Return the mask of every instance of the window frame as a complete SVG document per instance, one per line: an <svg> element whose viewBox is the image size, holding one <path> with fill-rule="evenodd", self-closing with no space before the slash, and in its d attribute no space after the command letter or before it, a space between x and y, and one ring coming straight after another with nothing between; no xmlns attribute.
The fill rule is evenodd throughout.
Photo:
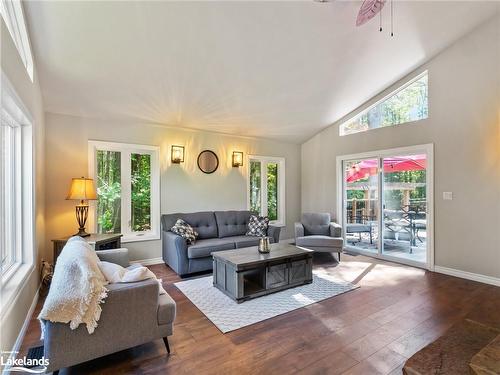
<svg viewBox="0 0 500 375"><path fill-rule="evenodd" d="M15 131L14 138L14 149L11 154L14 158L14 168L10 171L14 176L9 196L5 197L14 203L10 215L10 226L15 223L14 227L10 228L14 248L10 250L12 261L7 269L1 268L0 280L2 299L0 309L0 316L6 314L17 297L26 280L34 270L35 250L35 191L33 120L31 115L17 94L7 77L2 70L1 77L2 88L1 99L1 117L0 126L8 126ZM3 231L4 226L0 226L0 237L5 238ZM9 194L7 188L5 192Z"/></svg>
<svg viewBox="0 0 500 375"><path fill-rule="evenodd" d="M278 220L269 221L271 225L284 227L286 224L286 176L285 169L286 165L284 157L276 157L253 155L247 155L247 163L246 161L247 175L246 189L247 197L247 209L250 210L251 208L250 200L251 196L250 191L250 175L251 171L250 164L253 161L257 161L261 162L261 210L258 215L267 216L268 207L267 202L267 165L270 163L278 163Z"/></svg>
<svg viewBox="0 0 500 375"><path fill-rule="evenodd" d="M34 81L34 66L29 37L27 30L23 8L20 0L0 0L0 13L5 22L7 28L18 51L20 57L32 82Z"/></svg>
<svg viewBox="0 0 500 375"><path fill-rule="evenodd" d="M160 239L160 162L159 158L160 150L159 146L144 145L123 143L88 140L88 146L89 168L89 176L97 181L96 171L97 157L97 151L113 151L121 153L120 161L121 165L120 175L121 179L121 233L123 236L121 242L125 243L132 242L154 240ZM132 206L131 197L131 160L130 156L134 153L147 154L151 155L151 231L133 232L131 229L131 210ZM89 226L93 232L97 232L97 214L96 205L93 201L90 203Z"/></svg>
<svg viewBox="0 0 500 375"><path fill-rule="evenodd" d="M342 121L339 125L339 135L340 137L352 135L383 128L389 128L395 126L417 122L425 119L429 118L429 99L427 99L427 107L428 105L427 117L421 119L409 121L391 125L385 126L380 126L376 128L371 128L351 133L346 134L342 134L342 127L349 123L357 120L361 117L380 104L388 100L400 92L404 90L409 86L425 76L427 76L427 93L429 93L428 89L429 85L429 77L428 70L424 70L413 77L402 85L387 94L367 107L361 110L355 111L355 115L351 116L346 120Z"/></svg>

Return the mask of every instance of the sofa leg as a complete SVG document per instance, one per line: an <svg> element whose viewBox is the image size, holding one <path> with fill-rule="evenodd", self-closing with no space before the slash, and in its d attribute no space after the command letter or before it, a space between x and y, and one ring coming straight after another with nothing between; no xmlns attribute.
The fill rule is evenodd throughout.
<svg viewBox="0 0 500 375"><path fill-rule="evenodd" d="M168 353L169 355L170 353L170 348L168 340L168 337L164 337L163 340Z"/></svg>
<svg viewBox="0 0 500 375"><path fill-rule="evenodd" d="M338 261L340 264L341 255L340 251L339 253L338 251Z"/></svg>

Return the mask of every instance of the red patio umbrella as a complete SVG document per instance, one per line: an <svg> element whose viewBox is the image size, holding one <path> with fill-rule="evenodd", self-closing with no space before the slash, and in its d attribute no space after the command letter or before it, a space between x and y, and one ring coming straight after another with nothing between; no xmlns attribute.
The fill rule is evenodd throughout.
<svg viewBox="0 0 500 375"><path fill-rule="evenodd" d="M426 169L426 154L416 155L387 158L383 158L383 163L384 173L391 173L405 171L422 170ZM359 180L368 178L370 176L377 174L377 169L378 159L367 159L353 165L347 172L346 182L354 182Z"/></svg>

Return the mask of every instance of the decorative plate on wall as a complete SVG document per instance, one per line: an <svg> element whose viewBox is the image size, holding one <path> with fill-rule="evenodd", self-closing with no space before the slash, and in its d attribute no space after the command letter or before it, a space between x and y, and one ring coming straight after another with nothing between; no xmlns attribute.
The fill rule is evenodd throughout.
<svg viewBox="0 0 500 375"><path fill-rule="evenodd" d="M207 174L209 174L214 173L217 169L219 165L219 161L217 156L213 151L209 150L203 150L199 155L197 161L198 166L201 171Z"/></svg>

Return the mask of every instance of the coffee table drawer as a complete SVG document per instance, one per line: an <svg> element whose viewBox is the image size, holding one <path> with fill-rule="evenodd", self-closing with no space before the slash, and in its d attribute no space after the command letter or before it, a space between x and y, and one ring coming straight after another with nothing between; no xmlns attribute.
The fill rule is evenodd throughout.
<svg viewBox="0 0 500 375"><path fill-rule="evenodd" d="M278 264L270 265L267 267L266 278L266 288L268 289L283 286L288 284L288 268L286 263L282 263Z"/></svg>
<svg viewBox="0 0 500 375"><path fill-rule="evenodd" d="M300 283L312 279L311 266L307 263L312 261L309 259L302 259L304 260L293 261L290 263L289 276L289 284Z"/></svg>

